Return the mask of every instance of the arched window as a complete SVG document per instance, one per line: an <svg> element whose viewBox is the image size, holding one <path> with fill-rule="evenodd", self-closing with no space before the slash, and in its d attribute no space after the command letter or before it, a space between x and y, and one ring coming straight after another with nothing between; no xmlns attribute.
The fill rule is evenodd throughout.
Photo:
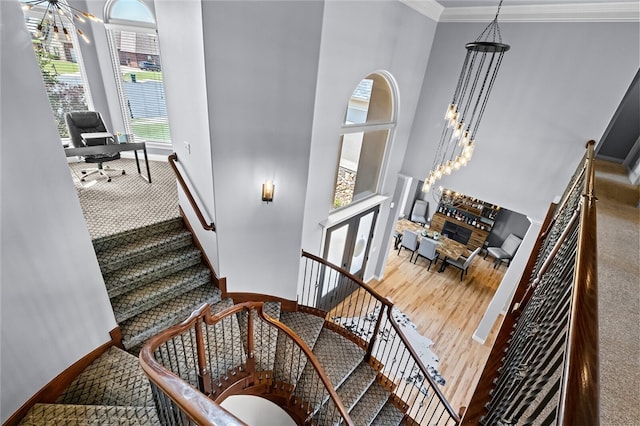
<svg viewBox="0 0 640 426"><path fill-rule="evenodd" d="M373 73L364 78L357 86L349 99L344 123L341 130L341 150L336 175L333 209L336 209L364 199L378 192L380 180L387 151L388 141L392 130L395 126L394 90L387 76L380 73Z"/></svg>
<svg viewBox="0 0 640 426"><path fill-rule="evenodd" d="M154 142L170 143L170 137L162 70L162 65L154 16L141 0L113 0L107 5L106 26L111 46L112 61L117 78L117 84L126 133L133 135L135 139Z"/></svg>

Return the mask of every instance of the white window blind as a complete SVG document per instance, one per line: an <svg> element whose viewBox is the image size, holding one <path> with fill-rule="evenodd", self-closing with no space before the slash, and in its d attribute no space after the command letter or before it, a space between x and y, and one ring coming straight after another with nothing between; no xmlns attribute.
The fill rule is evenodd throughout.
<svg viewBox="0 0 640 426"><path fill-rule="evenodd" d="M132 134L135 138L153 142L170 143L170 137L162 70L162 66L157 36L153 30L127 29L120 26L109 26L108 33L111 44L113 65L116 73L119 96L127 133Z"/></svg>
<svg viewBox="0 0 640 426"><path fill-rule="evenodd" d="M68 37L61 35L55 36L52 25L48 22L43 22L41 31L38 27L42 20L43 9L34 8L25 12L26 26L31 34L34 51L39 64L46 90L61 139L68 138L69 134L64 119L64 113L71 111L88 110L93 108L89 94L80 51L78 47L78 40L74 32L70 31Z"/></svg>

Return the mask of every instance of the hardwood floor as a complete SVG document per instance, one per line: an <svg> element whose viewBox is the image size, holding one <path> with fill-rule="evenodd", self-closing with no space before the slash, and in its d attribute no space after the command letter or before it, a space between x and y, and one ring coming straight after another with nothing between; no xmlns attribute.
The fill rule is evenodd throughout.
<svg viewBox="0 0 640 426"><path fill-rule="evenodd" d="M440 388L456 412L468 403L472 395L498 331L502 318L498 319L484 345L473 340L472 336L503 277L506 265L493 270L493 259L489 256L485 261L480 254L476 257L463 281L460 283L460 270L450 266L443 272L438 272L441 263L433 264L427 272L428 261L420 258L415 265L409 261L409 252L405 250L398 256L396 250L392 250L387 263L384 279L380 281L372 280L368 284L382 295L387 297L402 311L407 314L417 327L417 331L433 341L432 350L440 358L439 369L447 383Z"/></svg>

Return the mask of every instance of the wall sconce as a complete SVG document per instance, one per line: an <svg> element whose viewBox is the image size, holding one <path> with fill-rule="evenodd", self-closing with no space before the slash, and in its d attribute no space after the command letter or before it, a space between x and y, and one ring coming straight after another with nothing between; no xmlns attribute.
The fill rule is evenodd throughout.
<svg viewBox="0 0 640 426"><path fill-rule="evenodd" d="M262 184L262 201L266 202L268 203L273 201L273 199L275 187L272 180L269 180Z"/></svg>

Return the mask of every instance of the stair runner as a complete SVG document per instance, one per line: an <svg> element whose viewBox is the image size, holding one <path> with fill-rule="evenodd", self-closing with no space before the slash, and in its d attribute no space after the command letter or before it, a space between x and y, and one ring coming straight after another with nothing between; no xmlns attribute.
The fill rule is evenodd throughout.
<svg viewBox="0 0 640 426"><path fill-rule="evenodd" d="M40 403L35 405L22 420L19 424L28 426L81 425L159 425L150 385L135 356L115 347L111 347L84 370L58 398L55 403L47 404Z"/></svg>
<svg viewBox="0 0 640 426"><path fill-rule="evenodd" d="M120 327L123 338L123 346L135 355L145 341L159 332L185 319L193 311L204 303L215 304L221 300L220 291L213 285L211 272L202 261L202 254L194 245L191 233L184 226L182 218L177 217L166 221L94 240L94 247L116 319Z"/></svg>
<svg viewBox="0 0 640 426"><path fill-rule="evenodd" d="M189 314L204 303L210 303L213 314L232 306L231 299L221 299L221 294L211 281L211 273L202 262L201 254L193 245L192 237L179 217L164 222L96 240L94 246L116 318L122 331L124 347L128 352L112 347L80 374L54 404L36 404L22 421L22 425L94 424L145 425L159 424L148 380L140 368L136 355L146 339L187 318ZM404 414L391 403L390 394L376 379L377 372L363 360L365 352L350 340L324 327L324 318L301 312L281 312L279 303L264 303L267 314L288 326L312 349L356 425L401 425ZM267 358L255 360L261 369L274 371L275 378L285 378L295 386L294 395L316 406L314 419L326 419L325 405L329 397L327 392L314 401L310 401L319 384L310 364L297 366L297 371L289 371L284 351L291 351L291 346L281 342L271 327L266 327L267 336L259 335L262 328L257 326L254 331L256 344L269 346ZM245 340L247 317L241 314L224 324L236 348ZM212 371L212 378L240 363L246 354L240 352L237 357L228 357L229 365L220 366L220 371ZM216 341L212 329L212 336L207 345L222 345L223 341ZM322 420L320 424L338 424L340 419L334 418L329 421ZM197 378L187 375L182 378L192 383ZM183 368L188 372L194 368Z"/></svg>

